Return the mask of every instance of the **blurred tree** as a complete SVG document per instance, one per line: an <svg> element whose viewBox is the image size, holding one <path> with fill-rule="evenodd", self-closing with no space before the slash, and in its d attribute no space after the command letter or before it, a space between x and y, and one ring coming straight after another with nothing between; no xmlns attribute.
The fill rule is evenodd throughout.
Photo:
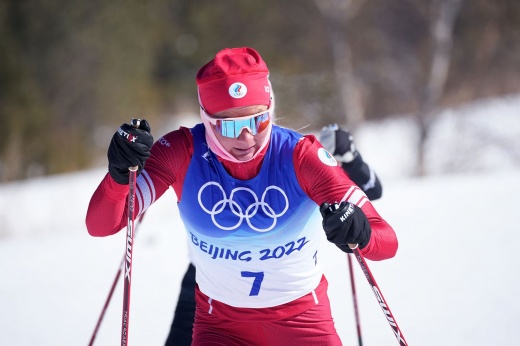
<svg viewBox="0 0 520 346"><path fill-rule="evenodd" d="M114 128L131 117L140 116L150 119L155 137L170 128L170 120L178 114L198 113L194 77L198 68L222 48L249 45L259 50L271 69L271 78L277 98L277 120L280 124L298 129L316 129L329 122L345 123L348 114L350 125L362 118L376 119L395 114L416 113L427 108L423 91L429 80L442 76L431 69L435 45L430 29L429 5L438 4L429 0L319 0L257 2L234 0L219 2L212 1L160 0L118 2L67 0L5 0L0 2L0 120L6 131L0 139L0 182L80 169L106 163L105 152ZM517 63L520 59L520 2L516 0L474 0L463 5L453 31L450 66L443 83L443 92L434 98L436 106L454 105L474 99L520 91Z"/></svg>
<svg viewBox="0 0 520 346"><path fill-rule="evenodd" d="M10 0L3 3L0 9L2 43L2 60L9 63L0 67L0 73L5 91L0 96L0 102L4 105L0 111L1 118L11 123L9 135L2 144L0 171L0 182L43 174L52 174L87 167L94 152L90 135L100 121L105 122L112 117L126 114L127 118L155 103L150 92L148 72L152 63L144 60L147 56L141 54L149 40L146 36L147 20L143 6L119 7L110 2L98 1L21 1Z"/></svg>
<svg viewBox="0 0 520 346"><path fill-rule="evenodd" d="M440 105L439 102L444 92L450 66L451 60L453 41L453 29L459 13L463 0L438 0L433 2L430 9L433 14L430 18L430 23L432 39L431 59L429 71L424 90L416 117L419 129L419 141L417 151L417 174L421 176L426 174L425 165L425 146L431 128L433 116Z"/></svg>
<svg viewBox="0 0 520 346"><path fill-rule="evenodd" d="M355 1L347 0L314 0L315 3L325 20L333 59L333 68L336 84L342 101L343 113L345 117L345 121L350 129L353 130L365 119L365 113L364 106L361 95L361 82L355 74L352 59L352 55L350 43L347 34L347 26L351 18L355 17L358 12L360 7L364 5L365 0L359 0Z"/></svg>

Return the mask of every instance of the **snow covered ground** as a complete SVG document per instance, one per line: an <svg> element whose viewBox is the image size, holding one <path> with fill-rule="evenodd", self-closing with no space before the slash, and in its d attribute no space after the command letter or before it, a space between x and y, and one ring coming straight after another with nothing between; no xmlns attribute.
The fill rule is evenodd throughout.
<svg viewBox="0 0 520 346"><path fill-rule="evenodd" d="M436 174L423 178L411 178L413 135L410 124L402 119L363 126L354 136L364 157L378 172L384 187L384 197L374 203L380 214L392 224L398 235L400 247L396 257L386 262L367 262L407 340L411 346L514 345L520 342L518 288L520 284L520 261L516 252L520 243L520 227L517 221L520 205L520 96L512 96L504 99L483 101L457 110L457 117L450 111L445 112L438 122L428 150L430 169ZM71 174L0 185L0 345L87 345L126 249L123 234L101 239L88 236L84 223L85 213L90 196L105 173L105 168ZM170 191L149 210L138 228L134 253L129 343L134 346L162 345L168 333L181 280L188 263L185 237L175 204L174 192ZM336 326L345 345L357 345L354 317L346 256L324 240L321 256L329 282L329 289ZM358 265L354 264L364 346L397 345L396 340ZM96 345L118 345L120 338L123 282L119 282L96 339Z"/></svg>

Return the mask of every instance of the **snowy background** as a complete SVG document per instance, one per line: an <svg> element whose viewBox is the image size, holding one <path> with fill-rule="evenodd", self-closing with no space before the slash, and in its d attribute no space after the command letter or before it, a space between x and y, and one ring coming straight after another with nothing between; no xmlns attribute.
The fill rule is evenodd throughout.
<svg viewBox="0 0 520 346"><path fill-rule="evenodd" d="M429 168L434 174L424 178L412 178L415 136L412 123L406 117L365 125L353 134L363 157L374 167L384 185L383 199L373 202L381 215L389 221L398 234L400 247L396 257L388 261L368 263L408 343L415 346L518 345L520 341L518 288L520 284L520 227L518 221L520 205L520 94L499 99L485 100L444 112L440 116L430 139L427 154ZM106 172L105 168L0 185L0 346L47 345L87 345L89 341L125 251L123 233L107 238L93 238L87 235L84 218L90 196ZM163 345L168 333L182 277L187 266L186 240L175 204L174 192L170 191L146 213L138 228L134 253L129 343L133 346ZM326 243L325 236L321 258L325 268L336 326L345 345L357 345L355 324L346 255ZM365 346L397 345L396 340L358 265L354 262L363 341ZM95 345L119 345L120 337L123 284L119 282L96 339Z"/></svg>

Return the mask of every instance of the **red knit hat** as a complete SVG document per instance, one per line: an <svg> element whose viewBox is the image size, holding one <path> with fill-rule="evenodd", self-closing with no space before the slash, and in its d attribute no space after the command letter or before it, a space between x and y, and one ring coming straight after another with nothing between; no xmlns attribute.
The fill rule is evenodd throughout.
<svg viewBox="0 0 520 346"><path fill-rule="evenodd" d="M198 87L201 105L208 114L214 114L223 110L236 107L258 105L270 105L270 84L268 79L269 71L265 63L257 51L251 48L245 47L241 48L227 48L222 50L216 54L215 58L203 66L196 75L196 82Z"/></svg>

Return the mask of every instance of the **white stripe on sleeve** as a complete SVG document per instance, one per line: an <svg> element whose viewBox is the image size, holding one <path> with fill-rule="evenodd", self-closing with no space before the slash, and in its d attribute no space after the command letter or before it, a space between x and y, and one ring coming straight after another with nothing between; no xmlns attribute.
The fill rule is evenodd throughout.
<svg viewBox="0 0 520 346"><path fill-rule="evenodd" d="M150 177L147 172L143 170L137 179L137 189L138 193L136 195L140 208L140 215L155 201L156 194L155 196L155 189L152 181Z"/></svg>

